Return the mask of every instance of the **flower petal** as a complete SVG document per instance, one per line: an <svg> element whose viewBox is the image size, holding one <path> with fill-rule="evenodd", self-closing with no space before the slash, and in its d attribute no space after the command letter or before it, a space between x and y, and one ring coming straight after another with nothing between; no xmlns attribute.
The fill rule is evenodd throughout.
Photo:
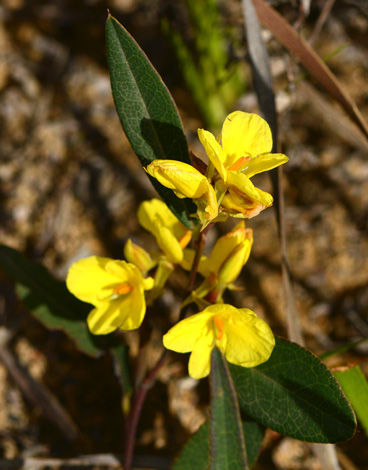
<svg viewBox="0 0 368 470"><path fill-rule="evenodd" d="M214 188L210 184L206 179L207 185L207 191L199 198L193 200L197 206L197 214L201 223L209 222L216 218L218 214L218 207L217 200Z"/></svg>
<svg viewBox="0 0 368 470"><path fill-rule="evenodd" d="M178 220L163 201L156 198L150 199L152 200L142 202L139 206L138 211L138 220L141 226L152 233L152 231L154 228L154 224L157 219L167 227L174 229L175 225L180 223Z"/></svg>
<svg viewBox="0 0 368 470"><path fill-rule="evenodd" d="M208 179L192 166L183 162L170 160L155 160L150 164L149 164L146 170L151 176L155 178L163 185L168 188L172 189L182 197L195 198L201 197L207 190Z"/></svg>
<svg viewBox="0 0 368 470"><path fill-rule="evenodd" d="M210 359L212 350L214 346L214 335L212 331L211 334L204 335L198 338L195 344L189 360L188 369L189 375L195 379L199 379L205 377L209 374L210 370Z"/></svg>
<svg viewBox="0 0 368 470"><path fill-rule="evenodd" d="M156 224L155 233L154 233L157 243L160 248L170 260L174 263L180 263L183 258L183 251L178 241L170 229L164 226L158 222Z"/></svg>
<svg viewBox="0 0 368 470"><path fill-rule="evenodd" d="M206 313L207 309L204 312L194 315L179 322L166 333L163 338L163 343L166 348L174 351L184 353L192 351L197 340L204 332L208 332L208 324L211 319L212 315L211 313Z"/></svg>
<svg viewBox="0 0 368 470"><path fill-rule="evenodd" d="M267 122L258 115L246 113L239 111L235 111L227 116L223 125L222 132L222 147L226 157L225 167L228 168L236 162L240 158L244 156L255 156L259 154L271 152L272 146L272 134Z"/></svg>
<svg viewBox="0 0 368 470"><path fill-rule="evenodd" d="M114 260L107 258L95 256L83 259L75 263L70 267L66 281L68 290L74 295L81 300L92 304L96 306L105 298L110 298L113 293L114 287L118 284L128 281L128 275L126 269L126 261Z"/></svg>
<svg viewBox="0 0 368 470"><path fill-rule="evenodd" d="M94 309L90 313L87 319L88 326L91 332L92 333L98 335L107 334L119 328L123 330L130 330L138 328L142 322L144 317L146 308L143 289L136 289L131 292L116 299L106 302L101 303Z"/></svg>
<svg viewBox="0 0 368 470"><path fill-rule="evenodd" d="M248 309L238 309L236 313L226 314L223 316L226 340L221 340L217 342L218 347L221 349L228 361L234 364L245 367L254 367L268 360L271 354L275 344L275 339L271 329L265 321L258 317L255 313Z"/></svg>
<svg viewBox="0 0 368 470"><path fill-rule="evenodd" d="M154 266L154 262L151 257L149 253L142 247L136 244L130 239L128 239L124 246L124 254L125 258L128 262L133 264L143 273L147 272Z"/></svg>
<svg viewBox="0 0 368 470"><path fill-rule="evenodd" d="M217 240L209 258L207 263L205 263L205 269L213 273L218 274L220 268L227 258L237 245L238 245L247 238L250 233L249 230L245 229L244 223L240 222L236 227L228 233Z"/></svg>
<svg viewBox="0 0 368 470"><path fill-rule="evenodd" d="M251 249L251 240L245 240L234 248L220 268L218 278L219 283L225 285L229 284L235 281L239 275L243 267L247 261L249 257Z"/></svg>
<svg viewBox="0 0 368 470"><path fill-rule="evenodd" d="M120 317L119 303L118 299L115 300L102 303L90 312L87 318L88 327L92 334L98 335L102 335L110 333L120 327L121 322Z"/></svg>
<svg viewBox="0 0 368 470"><path fill-rule="evenodd" d="M222 213L225 213L230 216L236 218L251 218L257 215L268 206L262 204L250 199L245 195L235 189L229 191L229 192L225 197L222 202Z"/></svg>
<svg viewBox="0 0 368 470"><path fill-rule="evenodd" d="M150 201L146 201L140 204L138 211L138 220L141 226L150 232L155 236L157 243L160 248L173 263L180 263L183 257L182 248L188 244L191 238L191 231L186 228L174 215L163 201L156 199Z"/></svg>
<svg viewBox="0 0 368 470"><path fill-rule="evenodd" d="M226 181L226 172L224 164L225 162L225 156L222 147L213 134L203 129L198 129L198 136L207 154L209 159L215 167L219 173L222 179Z"/></svg>
<svg viewBox="0 0 368 470"><path fill-rule="evenodd" d="M254 157L247 163L246 168L241 170L241 173L245 174L249 178L256 174L273 169L285 163L289 160L287 156L279 153L273 153L275 154L268 153L270 154L264 154Z"/></svg>
<svg viewBox="0 0 368 470"><path fill-rule="evenodd" d="M228 181L229 185L235 187L238 191L237 195L242 193L251 200L262 204L268 207L272 205L273 200L272 196L268 193L262 191L254 186L250 179L244 174L238 172L228 171Z"/></svg>

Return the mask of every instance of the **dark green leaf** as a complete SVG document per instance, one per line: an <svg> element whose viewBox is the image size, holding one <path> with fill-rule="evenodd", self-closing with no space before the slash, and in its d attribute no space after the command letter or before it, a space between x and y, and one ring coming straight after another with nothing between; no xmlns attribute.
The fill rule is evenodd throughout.
<svg viewBox="0 0 368 470"><path fill-rule="evenodd" d="M209 470L233 470L248 469L245 443L242 428L239 408L234 387L226 360L218 348L214 347L211 354L211 364L210 385L211 393L210 416L210 459Z"/></svg>
<svg viewBox="0 0 368 470"><path fill-rule="evenodd" d="M92 307L85 303L78 300L68 291L64 282L57 281L42 265L29 261L20 252L0 244L0 268L16 282L16 291L18 295L35 316L48 328L64 330L75 342L78 348L90 355L96 356L101 353L101 347L111 340L111 335L103 338L97 338L89 333L85 319Z"/></svg>
<svg viewBox="0 0 368 470"><path fill-rule="evenodd" d="M265 363L253 369L249 369L229 364L241 410L265 426L271 428L280 433L297 439L311 442L330 443L345 441L354 435L356 427L356 420L354 414L337 381L327 367L312 353L296 344L276 337L276 345L270 359Z"/></svg>
<svg viewBox="0 0 368 470"><path fill-rule="evenodd" d="M129 349L127 345L121 343L112 348L111 349L111 353L115 363L115 373L119 381L123 391L124 397L129 398L132 394L132 386L130 378L129 367Z"/></svg>
<svg viewBox="0 0 368 470"><path fill-rule="evenodd" d="M106 26L107 55L113 96L117 112L130 144L144 167L156 159L168 159L177 160L190 164L188 147L178 112L172 97L163 81L142 50L136 42L116 19L109 15ZM196 212L196 207L190 199L178 199L171 190L165 188L154 179L150 179L162 198L178 218L189 227L194 224L189 215Z"/></svg>
<svg viewBox="0 0 368 470"><path fill-rule="evenodd" d="M209 422L205 422L199 429L190 439L174 463L172 467L173 470L186 470L190 469L203 470L208 470L209 460ZM242 420L242 426L245 438L246 448L248 458L248 462L251 467L254 464L258 456L264 436L265 428L261 425L248 417Z"/></svg>

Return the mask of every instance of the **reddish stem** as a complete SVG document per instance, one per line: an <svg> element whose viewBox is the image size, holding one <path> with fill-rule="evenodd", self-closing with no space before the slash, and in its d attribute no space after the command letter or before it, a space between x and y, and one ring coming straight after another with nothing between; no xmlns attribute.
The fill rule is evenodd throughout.
<svg viewBox="0 0 368 470"><path fill-rule="evenodd" d="M160 358L153 369L149 372L143 381L139 385L135 393L130 414L126 422L126 436L124 458L124 470L131 470L132 466L134 448L137 428L145 399L148 391L153 385L157 375L162 366L167 362L171 352L168 350L164 350ZM191 271L187 288L187 292L192 292L194 286L199 264L204 248L206 240L206 235L213 224L209 224L203 231L199 233L196 245L196 252Z"/></svg>
<svg viewBox="0 0 368 470"><path fill-rule="evenodd" d="M148 391L153 385L157 375L162 366L167 362L170 354L170 350L164 350L160 358L153 369L149 373L139 386L135 394L129 419L126 431L127 433L125 445L124 464L124 470L131 470L132 466L133 455L136 433L139 420L145 399Z"/></svg>
<svg viewBox="0 0 368 470"><path fill-rule="evenodd" d="M210 228L212 227L213 223L211 223L201 232L199 234L196 244L197 244L195 257L193 263L190 275L187 290L189 293L193 291L196 277L198 270L199 263L203 252L206 241L207 234Z"/></svg>

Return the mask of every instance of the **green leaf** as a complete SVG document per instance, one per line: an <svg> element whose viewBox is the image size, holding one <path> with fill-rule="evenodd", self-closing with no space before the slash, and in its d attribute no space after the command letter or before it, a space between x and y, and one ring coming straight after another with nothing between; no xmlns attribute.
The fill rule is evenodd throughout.
<svg viewBox="0 0 368 470"><path fill-rule="evenodd" d="M276 338L276 345L270 359L265 363L253 369L249 369L229 364L230 369L238 396L240 409L260 423L284 435L309 442L332 443L345 441L354 435L356 428L356 420L352 409L334 376L324 364L312 353L296 344L280 338Z"/></svg>
<svg viewBox="0 0 368 470"><path fill-rule="evenodd" d="M368 382L364 374L359 365L348 368L344 368L338 369L333 372L340 384L345 394L349 400L353 408L357 415L359 421L363 427L367 436L368 436Z"/></svg>
<svg viewBox="0 0 368 470"><path fill-rule="evenodd" d="M189 440L172 466L172 470L187 470L192 468L198 470L208 470L209 462L209 423L207 420ZM265 427L254 421L252 418L247 417L242 419L242 426L245 439L247 456L249 465L252 466L255 462L258 456L261 447L265 432Z"/></svg>
<svg viewBox="0 0 368 470"><path fill-rule="evenodd" d="M130 361L129 360L129 347L126 345L121 343L111 348L110 352L111 352L114 361L115 369L115 373L120 383L122 389L123 395L123 411L128 414L130 407L130 399L132 395L133 391L130 375L129 368Z"/></svg>
<svg viewBox="0 0 368 470"><path fill-rule="evenodd" d="M103 346L112 339L110 335L104 338L97 338L90 334L85 321L87 315L91 309L91 306L78 300L68 291L64 282L57 281L42 265L27 260L21 253L7 246L0 245L0 268L11 278L16 282L16 290L17 294L34 315L48 328L64 330L75 342L78 348L86 354L94 356L101 354Z"/></svg>
<svg viewBox="0 0 368 470"><path fill-rule="evenodd" d="M210 385L211 393L210 416L210 459L209 470L231 470L248 469L245 442L243 434L238 403L234 387L226 360L218 348L214 347L211 354L211 364Z"/></svg>
<svg viewBox="0 0 368 470"><path fill-rule="evenodd" d="M177 109L170 93L161 78L137 43L117 20L109 15L106 24L107 53L113 97L118 115L129 142L143 165L146 166L155 159L168 159L177 160L190 164L188 146ZM164 187L154 178L150 178L152 183L162 198L178 218L189 228L193 227L194 221L190 218L190 214L196 213L196 207L191 199L178 199L172 191Z"/></svg>

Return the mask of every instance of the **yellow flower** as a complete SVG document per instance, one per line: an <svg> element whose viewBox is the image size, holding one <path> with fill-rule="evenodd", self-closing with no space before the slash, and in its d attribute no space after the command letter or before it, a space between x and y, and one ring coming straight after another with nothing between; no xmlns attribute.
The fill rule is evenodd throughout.
<svg viewBox="0 0 368 470"><path fill-rule="evenodd" d="M203 129L198 129L198 136L211 162L217 170L221 179L216 185L219 193L227 191L221 205L229 215L237 217L253 217L266 207L272 205L273 199L271 195L255 187L249 179L254 175L274 168L288 161L286 156L278 153L272 154L272 134L267 122L258 115L235 111L227 116L224 122L221 135L216 139L213 134Z"/></svg>
<svg viewBox="0 0 368 470"><path fill-rule="evenodd" d="M181 321L171 329L163 338L164 346L168 349L182 353L191 352L189 363L189 375L197 379L207 376L210 371L210 358L212 349L216 345L221 351L229 362L244 367L254 367L268 360L271 354L275 344L274 336L268 324L250 310L245 308L239 309L227 304L217 304L208 307L202 312Z"/></svg>
<svg viewBox="0 0 368 470"><path fill-rule="evenodd" d="M164 186L173 190L176 195L180 198L189 198L193 199L197 206L197 214L202 224L212 221L218 214L218 208L217 201L214 189L211 185L206 177L191 165L179 161L169 160L155 160L149 165L146 170L151 176L155 178Z"/></svg>
<svg viewBox="0 0 368 470"><path fill-rule="evenodd" d="M142 322L146 311L146 305L144 291L153 288L153 278L144 279L138 268L132 264L108 258L94 256L78 261L72 265L67 276L67 286L70 292L82 301L90 303L95 306L88 316L87 321L90 331L95 335L107 334L119 328L123 330L130 330L138 328Z"/></svg>
<svg viewBox="0 0 368 470"><path fill-rule="evenodd" d="M138 210L138 220L141 226L153 234L156 239L158 245L163 252L172 263L180 263L183 258L183 250L187 245L191 239L192 235L192 231L187 228L177 219L164 202L158 199L152 199L152 200L141 203Z"/></svg>
<svg viewBox="0 0 368 470"><path fill-rule="evenodd" d="M198 270L205 278L202 284L193 293L192 299L205 297L212 291L211 297L206 299L214 303L221 301L224 290L232 284L236 280L245 264L248 260L253 242L253 230L245 228L245 223L242 221L227 234L218 239L209 257L201 257ZM195 253L191 248L184 251L184 259L181 264L184 269L190 269Z"/></svg>
<svg viewBox="0 0 368 470"><path fill-rule="evenodd" d="M238 277L244 265L248 260L253 242L253 231L250 229L246 229L243 220L228 233L218 239L211 253L210 257L200 263L199 272L205 276L215 275L221 284L230 284Z"/></svg>

